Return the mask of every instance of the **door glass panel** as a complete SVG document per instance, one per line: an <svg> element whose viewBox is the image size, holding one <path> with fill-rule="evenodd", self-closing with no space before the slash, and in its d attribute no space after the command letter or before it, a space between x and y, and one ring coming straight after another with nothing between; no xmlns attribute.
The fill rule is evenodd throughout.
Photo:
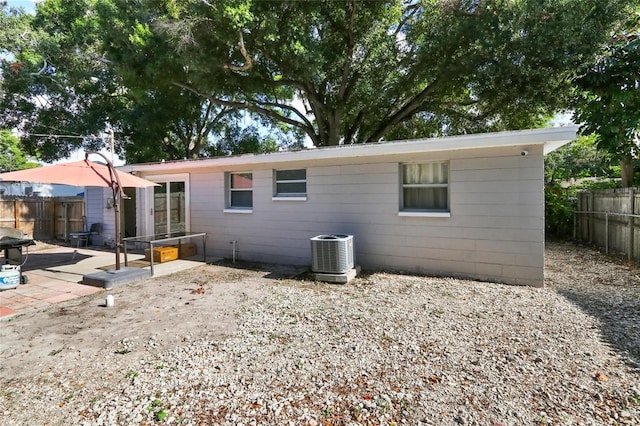
<svg viewBox="0 0 640 426"><path fill-rule="evenodd" d="M170 215L169 228L168 232L174 233L175 232L186 232L186 220L185 197L185 182L171 182L169 186L169 205Z"/></svg>
<svg viewBox="0 0 640 426"><path fill-rule="evenodd" d="M167 183L159 183L159 186L154 186L154 207L153 211L154 223L154 234L168 233L167 222Z"/></svg>

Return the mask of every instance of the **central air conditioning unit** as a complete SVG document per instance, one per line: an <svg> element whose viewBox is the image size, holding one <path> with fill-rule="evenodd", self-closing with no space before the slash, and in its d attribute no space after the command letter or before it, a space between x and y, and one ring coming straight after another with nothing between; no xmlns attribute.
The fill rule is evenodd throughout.
<svg viewBox="0 0 640 426"><path fill-rule="evenodd" d="M321 273L342 274L354 268L354 260L353 239L353 235L321 235L311 238L312 266L312 271Z"/></svg>

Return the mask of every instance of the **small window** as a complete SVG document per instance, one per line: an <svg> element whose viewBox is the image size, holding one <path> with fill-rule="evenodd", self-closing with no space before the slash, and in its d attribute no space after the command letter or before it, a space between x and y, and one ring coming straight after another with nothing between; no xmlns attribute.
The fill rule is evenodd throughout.
<svg viewBox="0 0 640 426"><path fill-rule="evenodd" d="M252 173L248 172L230 172L227 176L228 200L227 204L229 209L251 209L253 205L252 188Z"/></svg>
<svg viewBox="0 0 640 426"><path fill-rule="evenodd" d="M411 164L401 165L402 180L401 211L427 212L449 212L448 189L448 163L444 162L437 163Z"/></svg>
<svg viewBox="0 0 640 426"><path fill-rule="evenodd" d="M306 169L297 169L293 170L276 170L274 174L275 190L274 188L275 197L306 197L307 193L306 184Z"/></svg>

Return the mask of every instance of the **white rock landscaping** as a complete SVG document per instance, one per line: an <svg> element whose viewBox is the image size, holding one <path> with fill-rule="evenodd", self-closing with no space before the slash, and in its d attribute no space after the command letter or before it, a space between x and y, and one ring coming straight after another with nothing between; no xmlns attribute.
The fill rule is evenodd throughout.
<svg viewBox="0 0 640 426"><path fill-rule="evenodd" d="M379 273L360 276L347 285L334 285L290 278L274 265L259 265L262 269L238 269L227 266L209 265L119 289L115 307L96 312L105 295L101 294L0 322L0 412L3 425L38 424L118 425L123 424L246 425L574 425L640 424L640 268L567 243L548 245L546 287L542 289L454 279Z"/></svg>

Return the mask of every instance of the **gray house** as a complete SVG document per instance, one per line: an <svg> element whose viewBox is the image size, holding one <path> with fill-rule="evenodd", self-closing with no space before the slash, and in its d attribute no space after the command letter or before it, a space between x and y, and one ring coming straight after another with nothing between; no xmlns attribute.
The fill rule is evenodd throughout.
<svg viewBox="0 0 640 426"><path fill-rule="evenodd" d="M311 265L310 238L320 234L349 234L354 236L356 262L364 268L394 270L426 274L459 276L516 284L542 286L544 278L544 154L576 138L576 127L565 127L345 146L230 157L129 165L120 168L161 184L155 188L133 192L124 207L124 230L126 235L143 235L188 230L207 233L207 254L211 257L231 257L234 247L238 259L289 264ZM109 214L103 206L108 202L100 198L103 221L98 213L89 220L107 222L104 233L109 234Z"/></svg>

